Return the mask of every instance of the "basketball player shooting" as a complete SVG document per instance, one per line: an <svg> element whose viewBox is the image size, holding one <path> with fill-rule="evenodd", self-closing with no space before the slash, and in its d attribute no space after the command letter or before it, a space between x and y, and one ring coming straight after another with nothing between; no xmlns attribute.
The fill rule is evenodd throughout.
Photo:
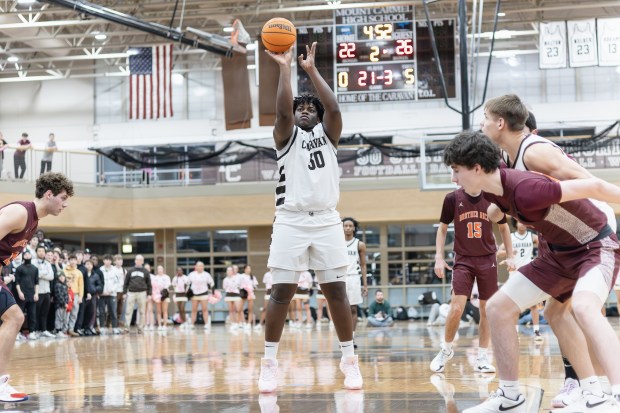
<svg viewBox="0 0 620 413"><path fill-rule="evenodd" d="M345 282L349 260L340 217L336 208L339 198L339 169L336 156L337 147L342 129L342 119L336 97L315 66L316 41L311 47L306 46L306 55L301 54L298 58L299 67L306 71L320 97L305 95L293 99L291 83L292 48L281 54L266 51L279 66L280 73L276 104L276 120L273 134L276 146L280 179L276 189L276 210L268 263L273 279L270 301L267 307L265 330L265 355L262 361L258 386L261 392L268 393L277 390L277 352L290 302L295 293L301 272L313 268L330 308L342 351L340 367L345 376L344 385L346 389L361 389L363 382L353 345L352 322Z"/></svg>
<svg viewBox="0 0 620 413"><path fill-rule="evenodd" d="M35 200L31 202L13 202L0 208L0 267L9 265L13 259L22 254L28 242L37 231L39 220L48 215L58 216L68 205L67 201L73 194L73 183L60 173L49 172L40 176L36 181ZM9 383L8 367L11 353L15 344L15 340L24 321L24 316L10 291L6 286L5 282L14 280L0 279L0 318L2 322L0 329L0 402L19 402L28 400L27 394L17 392Z"/></svg>

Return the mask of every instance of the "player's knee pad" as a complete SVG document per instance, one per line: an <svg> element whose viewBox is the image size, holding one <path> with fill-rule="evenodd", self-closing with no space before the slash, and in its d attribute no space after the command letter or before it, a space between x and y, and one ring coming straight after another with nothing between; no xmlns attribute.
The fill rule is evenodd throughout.
<svg viewBox="0 0 620 413"><path fill-rule="evenodd" d="M316 270L315 273L316 274L318 283L321 284L335 282L346 282L346 277L348 266L344 266L339 268L334 269L322 270Z"/></svg>

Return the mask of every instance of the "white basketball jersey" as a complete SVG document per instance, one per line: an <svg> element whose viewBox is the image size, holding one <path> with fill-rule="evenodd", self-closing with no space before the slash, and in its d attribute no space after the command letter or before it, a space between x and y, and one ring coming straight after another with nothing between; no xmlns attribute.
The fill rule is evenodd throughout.
<svg viewBox="0 0 620 413"><path fill-rule="evenodd" d="M359 239L355 238L347 243L347 247L349 262L347 272L348 275L361 275L360 259L359 252Z"/></svg>
<svg viewBox="0 0 620 413"><path fill-rule="evenodd" d="M597 19L598 28L597 31L598 41L599 63L600 66L613 66L620 65L620 18L613 18L609 19Z"/></svg>
<svg viewBox="0 0 620 413"><path fill-rule="evenodd" d="M535 144L549 144L561 151L565 156L569 157L560 147L548 139L535 135L530 134L523 139L520 146L515 160L509 160L506 162L508 166L514 169L525 171L529 170L524 162L524 156L526 149ZM611 228L615 230L617 226L616 218L614 210L606 203L594 199L590 199L591 202L607 216L608 222Z"/></svg>
<svg viewBox="0 0 620 413"><path fill-rule="evenodd" d="M511 240L515 258L515 265L517 269L527 264L532 261L533 256L534 244L532 234L529 230L526 233L522 235L517 232L511 233Z"/></svg>
<svg viewBox="0 0 620 413"><path fill-rule="evenodd" d="M276 211L282 209L292 211L318 211L335 210L339 199L339 180L340 172L336 155L337 151L325 133L322 123L318 123L311 132L307 132L296 126L288 143L283 149L277 151L277 161L280 178L276 188Z"/></svg>

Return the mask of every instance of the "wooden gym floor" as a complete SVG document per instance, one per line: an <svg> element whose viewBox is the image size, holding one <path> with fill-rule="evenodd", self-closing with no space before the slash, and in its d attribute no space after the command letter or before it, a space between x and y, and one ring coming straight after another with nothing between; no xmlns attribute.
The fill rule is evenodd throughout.
<svg viewBox="0 0 620 413"><path fill-rule="evenodd" d="M154 332L117 336L84 337L69 339L41 339L31 342L16 343L10 367L13 387L30 395L30 401L0 406L12 411L67 412L287 412L357 413L382 412L454 413L476 404L497 387L496 375L474 373L472 366L476 358L477 326L461 327L455 348L456 354L443 374L433 376L428 365L436 353L444 327L428 327L421 321L404 322L382 329L359 327L356 339L365 383L363 391L345 391L342 387L343 377L338 368L340 356L335 332L326 325L310 330L285 328L279 354L281 385L276 395L259 396L256 385L263 347L263 335L255 332L230 333L224 325L214 325L209 333L200 328L188 332L172 327L166 333ZM543 411L563 383L563 370L556 338L543 326L544 343L535 343L531 328L521 327L520 342L520 382L527 393L529 412ZM610 318L612 325L620 334L620 319Z"/></svg>

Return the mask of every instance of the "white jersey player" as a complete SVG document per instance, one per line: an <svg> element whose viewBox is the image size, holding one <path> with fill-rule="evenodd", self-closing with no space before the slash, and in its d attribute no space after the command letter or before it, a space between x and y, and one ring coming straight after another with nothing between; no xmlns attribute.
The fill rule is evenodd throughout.
<svg viewBox="0 0 620 413"><path fill-rule="evenodd" d="M342 220L349 261L346 280L347 288L347 294L351 308L351 313L353 325L353 334L354 338L358 317L358 306L363 303L363 297L367 296L368 292L366 272L366 259L365 255L366 249L365 243L354 237L360 225L355 219L348 217ZM353 347L357 348L356 343Z"/></svg>
<svg viewBox="0 0 620 413"><path fill-rule="evenodd" d="M276 145L279 179L276 189L276 210L268 263L273 279L272 289L267 311L265 330L265 355L261 362L261 370L258 383L260 393L269 393L277 390L277 351L290 302L295 293L301 273L309 269L314 270L333 315L342 353L340 367L345 376L345 389L361 389L363 382L357 358L354 353L352 325L345 281L348 263L346 246L338 212L336 208L339 198L339 170L336 154L342 128L342 118L335 94L319 73L315 65L316 41L298 59L298 67L306 71L320 97L305 95L293 99L291 80L292 49L280 54L267 51L268 55L278 64L280 76L276 101L276 119L273 134Z"/></svg>

